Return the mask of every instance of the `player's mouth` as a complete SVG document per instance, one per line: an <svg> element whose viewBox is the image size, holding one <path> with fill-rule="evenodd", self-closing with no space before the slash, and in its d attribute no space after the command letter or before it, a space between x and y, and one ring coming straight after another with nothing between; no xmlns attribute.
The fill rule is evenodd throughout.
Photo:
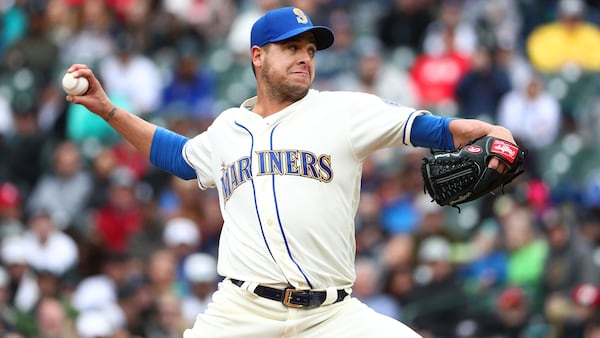
<svg viewBox="0 0 600 338"><path fill-rule="evenodd" d="M289 76L292 81L304 83L308 83L311 81L311 77L309 72L307 71L293 71L289 73Z"/></svg>
<svg viewBox="0 0 600 338"><path fill-rule="evenodd" d="M305 77L309 77L310 75L308 71L304 71L301 70L297 71L293 71L289 73L292 75L296 75Z"/></svg>

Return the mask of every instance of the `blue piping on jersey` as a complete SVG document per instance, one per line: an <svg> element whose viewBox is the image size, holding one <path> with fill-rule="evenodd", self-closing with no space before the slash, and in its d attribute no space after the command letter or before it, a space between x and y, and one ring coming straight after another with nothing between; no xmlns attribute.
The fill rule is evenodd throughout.
<svg viewBox="0 0 600 338"><path fill-rule="evenodd" d="M402 138L404 145L408 145L408 143L406 141L407 136L406 134L406 130L408 125L411 120L411 118L414 114L417 111L412 111L409 116L406 120L406 123L404 124L403 131L403 138Z"/></svg>
<svg viewBox="0 0 600 338"><path fill-rule="evenodd" d="M276 261L272 253L266 238L261 220L260 214L258 208L254 180L250 180L252 185L254 200L255 208L263 240L272 259L276 262ZM254 138L250 130L236 121L235 124L246 131L250 135L251 139L250 160L249 168L252 173L252 156L254 144Z"/></svg>
<svg viewBox="0 0 600 338"><path fill-rule="evenodd" d="M313 288L312 284L300 266L296 261L292 255L282 224L278 207L277 196L275 186L275 175L272 175L273 196L275 204L275 209L279 226L286 248L288 255L292 261L297 267L300 272L311 289ZM278 125L275 125L271 131L270 140L270 150L273 151L273 136L274 132Z"/></svg>

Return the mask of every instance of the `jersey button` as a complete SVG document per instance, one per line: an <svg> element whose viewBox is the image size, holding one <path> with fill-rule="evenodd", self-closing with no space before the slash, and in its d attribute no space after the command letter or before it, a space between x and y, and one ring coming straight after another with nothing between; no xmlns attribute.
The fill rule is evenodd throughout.
<svg viewBox="0 0 600 338"><path fill-rule="evenodd" d="M274 223L273 219L268 219L267 222L268 225L271 226L274 224Z"/></svg>

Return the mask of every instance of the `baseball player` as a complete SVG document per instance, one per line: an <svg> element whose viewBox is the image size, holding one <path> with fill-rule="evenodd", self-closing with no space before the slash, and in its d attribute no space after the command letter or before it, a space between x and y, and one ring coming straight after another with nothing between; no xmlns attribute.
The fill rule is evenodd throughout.
<svg viewBox="0 0 600 338"><path fill-rule="evenodd" d="M417 333L397 320L380 315L350 295L355 276L354 267L355 252L354 217L357 209L363 160L374 151L385 147L414 146L453 150L478 136L491 135L515 142L507 129L476 120L450 119L435 116L426 111L401 106L370 94L354 92L322 92L311 89L315 73L316 52L332 45L335 37L328 27L313 25L309 17L299 8L285 7L268 12L253 24L250 50L253 69L256 77L257 95L220 114L206 131L190 139L149 123L121 108L113 106L92 71L84 65L72 65L68 71L88 79L91 86L83 96L67 96L67 101L82 105L103 118L157 167L185 179L197 179L200 189L217 188L224 222L219 245L218 272L224 278L206 311L198 316L194 325L184 333L185 338L216 337L358 337L420 337ZM503 170L499 161L493 159L489 166Z"/></svg>

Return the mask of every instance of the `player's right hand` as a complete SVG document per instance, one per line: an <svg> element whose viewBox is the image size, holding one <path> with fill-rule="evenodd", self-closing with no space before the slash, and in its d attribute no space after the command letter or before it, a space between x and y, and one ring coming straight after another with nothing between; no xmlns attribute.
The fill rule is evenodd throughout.
<svg viewBox="0 0 600 338"><path fill-rule="evenodd" d="M87 91L84 95L77 96L69 95L66 96L66 101L85 106L89 110L102 118L106 117L114 105L107 96L99 80L95 76L90 68L83 64L73 64L66 72L73 72L74 77L85 77L89 83L89 87Z"/></svg>

